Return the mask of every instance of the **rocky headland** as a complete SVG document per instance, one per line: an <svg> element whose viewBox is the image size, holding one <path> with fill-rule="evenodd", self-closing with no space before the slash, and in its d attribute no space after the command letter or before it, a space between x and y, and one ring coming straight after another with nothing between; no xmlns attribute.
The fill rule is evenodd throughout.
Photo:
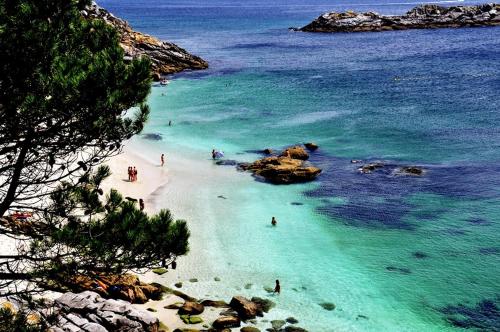
<svg viewBox="0 0 500 332"><path fill-rule="evenodd" d="M495 26L500 25L500 4L491 3L474 6L458 6L446 7L430 4L423 5L415 7L403 15L383 15L373 12L358 13L353 11L349 11L341 13L333 12L325 13L304 27L291 29L298 31L309 32L353 32L382 31L416 29L445 28L473 27L486 26Z"/></svg>
<svg viewBox="0 0 500 332"><path fill-rule="evenodd" d="M149 35L134 31L125 20L118 18L103 8L99 7L95 2L82 13L85 18L92 19L100 19L116 28L120 36L120 43L125 52L125 56L130 59L139 57L144 55L149 57L152 62L152 69L155 79L159 80L161 75L165 75L175 73L186 70L196 70L208 68L208 63L199 57L191 54L185 50L172 43L165 42Z"/></svg>

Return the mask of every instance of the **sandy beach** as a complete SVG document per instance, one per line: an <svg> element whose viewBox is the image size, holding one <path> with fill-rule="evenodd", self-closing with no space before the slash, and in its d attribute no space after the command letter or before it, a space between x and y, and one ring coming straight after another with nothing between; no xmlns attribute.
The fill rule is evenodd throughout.
<svg viewBox="0 0 500 332"><path fill-rule="evenodd" d="M111 175L102 185L104 192L109 192L110 189L116 189L125 197L130 197L139 200L141 197L145 202L145 211L152 212L151 208L152 199L151 195L159 188L167 184L168 180L168 170L167 165L161 168L159 155L157 160L149 160L146 156L142 156L136 153L130 146L126 145L122 153L110 159L105 163L111 168ZM136 182L129 182L128 177L127 170L129 166L136 167L138 173Z"/></svg>
<svg viewBox="0 0 500 332"><path fill-rule="evenodd" d="M160 155L157 160L153 160L147 153L139 154L137 148L134 144L129 144L124 146L122 153L110 159L105 163L110 167L112 175L103 183L103 189L106 193L112 188L117 190L125 197L140 198L144 199L146 212L151 213L156 212L155 205L155 192L163 189L168 185L169 179L169 174L168 161L162 168L160 165ZM164 298L159 301L150 301L144 304L134 304L135 307L145 310L149 309L150 313L158 318L163 325L167 326L169 330L173 330L177 328L193 328L202 329L203 325L216 319L222 309L212 308L207 308L203 313L199 315L204 321L203 323L186 325L182 322L176 310L165 308L166 306L184 302L183 298L170 294L165 294ZM129 182L127 172L128 166L135 166L138 171L137 181ZM139 276L142 281L149 282L154 281L157 277L153 272L149 272Z"/></svg>

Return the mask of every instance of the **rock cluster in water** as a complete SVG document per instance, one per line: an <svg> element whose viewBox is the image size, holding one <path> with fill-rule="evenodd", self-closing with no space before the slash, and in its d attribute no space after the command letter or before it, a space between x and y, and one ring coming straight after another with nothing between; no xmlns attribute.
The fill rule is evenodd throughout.
<svg viewBox="0 0 500 332"><path fill-rule="evenodd" d="M438 28L448 28L490 26L500 25L500 4L493 3L474 6L462 6L444 7L430 4L418 6L412 9L402 16L391 16L381 15L374 12L358 13L351 11L341 13L331 12L323 14L306 26L294 30L309 32L354 32L398 30L415 29Z"/></svg>
<svg viewBox="0 0 500 332"><path fill-rule="evenodd" d="M281 154L260 159L252 163L241 163L238 165L239 169L251 171L257 176L262 177L268 181L277 184L288 184L302 182L312 181L320 174L322 170L316 167L310 165L305 161L309 158L309 154L301 146L294 146L284 150Z"/></svg>
<svg viewBox="0 0 500 332"><path fill-rule="evenodd" d="M136 58L145 55L151 59L155 79L159 79L161 75L174 73L189 69L203 69L208 68L208 63L202 59L189 53L175 44L161 41L154 37L133 30L126 21L116 17L104 9L94 3L81 13L85 18L94 19L101 19L116 28L120 36L120 43L125 52L126 58Z"/></svg>

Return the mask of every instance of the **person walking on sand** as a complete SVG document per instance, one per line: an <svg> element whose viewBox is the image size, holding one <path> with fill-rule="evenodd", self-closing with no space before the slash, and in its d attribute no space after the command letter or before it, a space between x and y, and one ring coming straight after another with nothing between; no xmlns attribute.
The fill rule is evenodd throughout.
<svg viewBox="0 0 500 332"><path fill-rule="evenodd" d="M132 168L130 165L128 168L128 178L129 182L132 182Z"/></svg>
<svg viewBox="0 0 500 332"><path fill-rule="evenodd" d="M280 294L280 291L281 289L279 280L276 280L276 284L275 286L274 293Z"/></svg>
<svg viewBox="0 0 500 332"><path fill-rule="evenodd" d="M133 181L137 181L137 175L138 173L136 168L134 165L133 170Z"/></svg>
<svg viewBox="0 0 500 332"><path fill-rule="evenodd" d="M144 201L141 197L141 199L139 199L139 203L140 211L143 211L145 207Z"/></svg>
<svg viewBox="0 0 500 332"><path fill-rule="evenodd" d="M162 154L161 157L161 165L163 168L165 160L164 159L164 154Z"/></svg>
<svg viewBox="0 0 500 332"><path fill-rule="evenodd" d="M277 222L274 216L273 215L272 220L271 222L272 226L276 226L277 224Z"/></svg>
<svg viewBox="0 0 500 332"><path fill-rule="evenodd" d="M212 151L212 159L216 159L216 152L214 148Z"/></svg>

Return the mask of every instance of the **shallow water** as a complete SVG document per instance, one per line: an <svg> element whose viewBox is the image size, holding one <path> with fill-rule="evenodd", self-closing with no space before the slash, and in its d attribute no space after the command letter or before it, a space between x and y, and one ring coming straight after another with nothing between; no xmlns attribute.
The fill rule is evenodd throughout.
<svg viewBox="0 0 500 332"><path fill-rule="evenodd" d="M288 32L287 27L303 25L326 10L376 10L383 13L402 13L413 5L366 1L339 4L331 0L302 2L228 1L154 1L108 0L99 3L129 21L137 29L175 42L210 61L210 70L179 75L166 87L154 86L149 101L153 112L144 133L161 133L161 142L138 138L132 143L151 157L166 151L171 182L155 194L158 207L170 207L179 217L188 219L192 231L191 254L180 260L178 271L159 278L166 283L197 277L198 283L185 283L183 289L196 295L228 298L236 293L266 297L264 286L274 286L274 279L281 279L283 294L272 299L278 303L269 318L295 317L311 331L450 331L464 327L489 331L500 330L499 298L500 294L500 191L500 121L498 92L500 87L500 28L422 30L350 34L311 34ZM310 159L325 170L315 183L286 186L276 186L256 181L248 173L240 173L230 166L215 166L209 158L212 148L222 149L229 159L248 161L260 157L254 151L269 147L276 148L313 140L321 147ZM360 174L350 160L383 161L391 166L373 174ZM423 177L399 176L395 170L404 165L420 165L426 170ZM334 311L327 311L319 305L324 302L336 303ZM277 228L270 227L271 215L279 219Z"/></svg>

